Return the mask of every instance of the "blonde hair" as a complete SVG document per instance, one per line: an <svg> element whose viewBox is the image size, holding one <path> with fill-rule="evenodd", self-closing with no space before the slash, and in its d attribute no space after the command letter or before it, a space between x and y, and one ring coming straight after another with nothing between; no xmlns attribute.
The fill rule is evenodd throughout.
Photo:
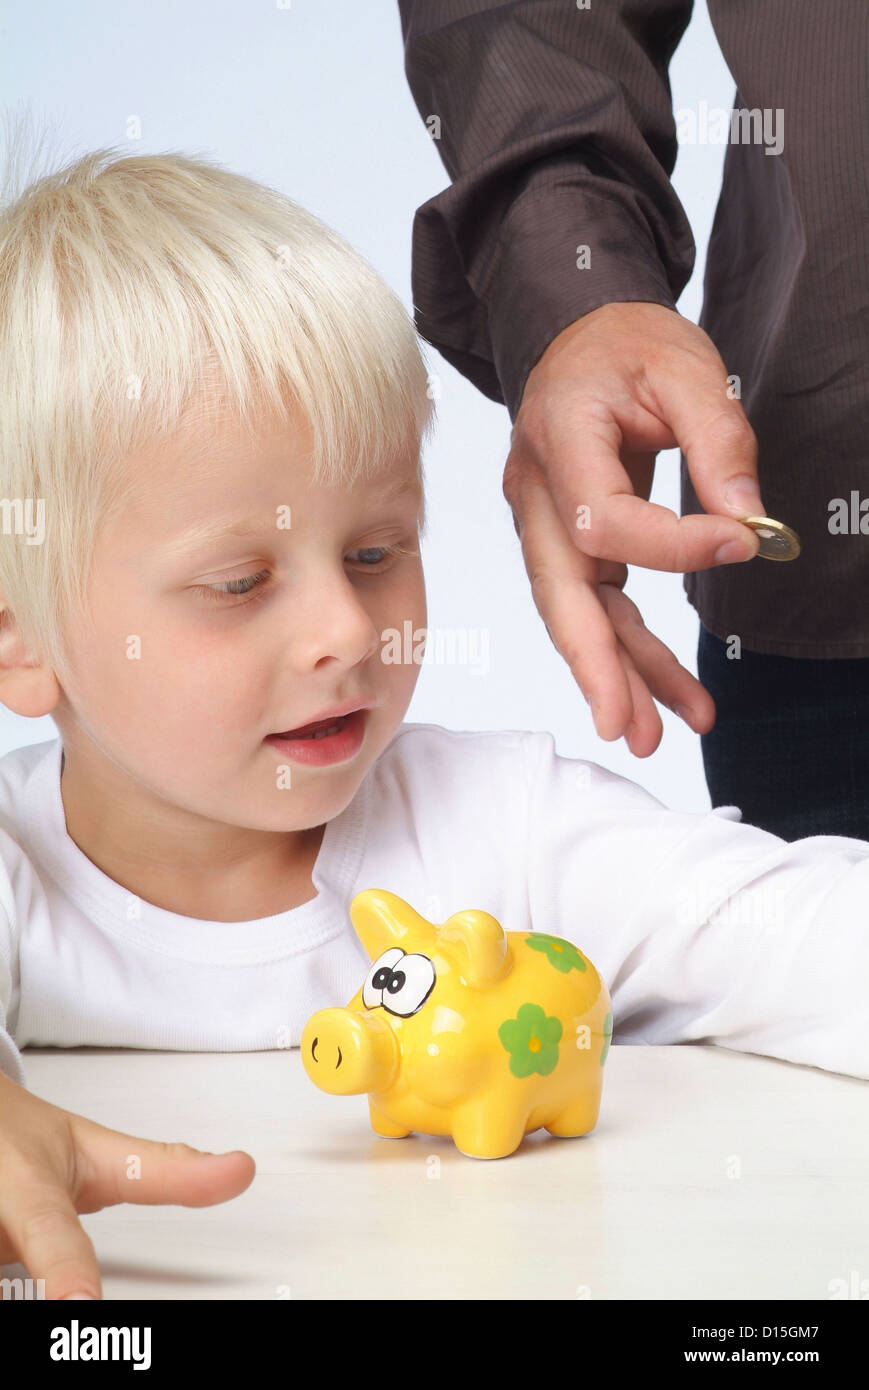
<svg viewBox="0 0 869 1390"><path fill-rule="evenodd" d="M329 226L285 195L201 157L175 153L126 155L117 147L103 147L14 189L21 150L13 139L0 200L0 499L45 499L45 538L41 545L0 533L0 593L35 651L59 671L72 648L70 623L83 616L97 529L124 503L123 458L147 443L175 433L188 406L217 389L245 428L254 429L265 408L286 421L299 408L312 427L314 480L340 485L371 479L400 453L414 453L420 488L423 484L420 450L434 421L428 373L413 322L396 294L358 252Z"/></svg>

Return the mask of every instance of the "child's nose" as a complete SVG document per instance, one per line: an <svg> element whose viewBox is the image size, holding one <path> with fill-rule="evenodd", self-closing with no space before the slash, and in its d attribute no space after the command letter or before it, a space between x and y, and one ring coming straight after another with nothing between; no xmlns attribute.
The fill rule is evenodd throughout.
<svg viewBox="0 0 869 1390"><path fill-rule="evenodd" d="M332 657L352 666L376 653L380 642L380 633L361 596L346 576L340 573L335 576L318 575L311 583L304 600L290 598L291 626L295 642L307 653L307 664L313 665L325 657Z"/></svg>

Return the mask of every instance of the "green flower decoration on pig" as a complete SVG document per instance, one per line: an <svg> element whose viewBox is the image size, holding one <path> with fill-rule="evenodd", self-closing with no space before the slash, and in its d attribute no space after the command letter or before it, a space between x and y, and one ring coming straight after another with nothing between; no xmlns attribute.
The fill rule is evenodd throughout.
<svg viewBox="0 0 869 1390"><path fill-rule="evenodd" d="M536 933L525 938L526 942L533 949L544 952L552 965L557 969L565 973L572 969L586 971L586 961L576 947L569 941L542 933Z"/></svg>
<svg viewBox="0 0 869 1390"><path fill-rule="evenodd" d="M562 1036L562 1024L556 1017L548 1017L539 1005L525 1002L519 1009L516 1018L507 1020L499 1027L498 1034L503 1045L510 1054L510 1068L514 1076L526 1077L535 1072L541 1075L548 1075L556 1066L558 1059L558 1044Z"/></svg>

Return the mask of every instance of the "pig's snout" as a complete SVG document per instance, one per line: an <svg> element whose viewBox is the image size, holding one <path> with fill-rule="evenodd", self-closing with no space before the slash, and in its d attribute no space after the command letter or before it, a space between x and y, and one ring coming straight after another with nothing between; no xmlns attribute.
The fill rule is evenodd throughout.
<svg viewBox="0 0 869 1390"><path fill-rule="evenodd" d="M397 1039L388 1024L375 1014L363 1014L344 1008L331 1008L318 1011L306 1022L300 1045L303 1065L309 1077L321 1089L332 1094L351 1094L388 1090L393 1083L399 1067L399 1051Z"/></svg>

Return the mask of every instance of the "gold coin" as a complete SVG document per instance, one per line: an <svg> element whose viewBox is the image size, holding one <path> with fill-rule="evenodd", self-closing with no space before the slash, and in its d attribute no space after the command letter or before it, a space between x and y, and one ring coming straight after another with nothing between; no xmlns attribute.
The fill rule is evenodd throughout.
<svg viewBox="0 0 869 1390"><path fill-rule="evenodd" d="M738 519L756 532L760 543L759 556L770 560L789 561L797 558L801 550L801 541L796 532L782 522L768 517L748 516Z"/></svg>

